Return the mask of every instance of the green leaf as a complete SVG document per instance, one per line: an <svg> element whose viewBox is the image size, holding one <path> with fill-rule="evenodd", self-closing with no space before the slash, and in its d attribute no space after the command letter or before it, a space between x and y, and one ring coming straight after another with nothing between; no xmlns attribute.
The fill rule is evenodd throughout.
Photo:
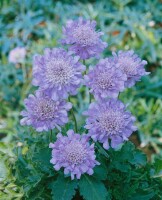
<svg viewBox="0 0 162 200"><path fill-rule="evenodd" d="M130 197L130 200L148 200L152 199L152 198L155 194L153 190L149 191L151 192L143 191L139 191L135 194L134 195L131 199Z"/></svg>
<svg viewBox="0 0 162 200"><path fill-rule="evenodd" d="M162 81L158 82L157 82L153 84L151 84L144 89L146 90L151 89L155 89L162 86Z"/></svg>
<svg viewBox="0 0 162 200"><path fill-rule="evenodd" d="M49 173L49 170L52 166L50 162L51 156L51 150L48 148L42 148L41 150L40 148L38 152L34 154L33 161L36 162L39 166L41 170L42 171L46 173Z"/></svg>
<svg viewBox="0 0 162 200"><path fill-rule="evenodd" d="M52 190L52 199L55 200L71 200L74 195L75 195L76 191L75 189L77 188L77 181L73 181L69 178L65 178L61 176L59 176L57 180L53 182L52 183L50 186Z"/></svg>
<svg viewBox="0 0 162 200"><path fill-rule="evenodd" d="M145 91L147 92L141 93L141 95L145 94L145 95L157 98L162 99L162 97L161 93L154 92L150 91Z"/></svg>
<svg viewBox="0 0 162 200"><path fill-rule="evenodd" d="M153 176L158 177L162 177L162 159L160 158L156 158L155 160L154 167L155 171L155 175Z"/></svg>
<svg viewBox="0 0 162 200"><path fill-rule="evenodd" d="M132 143L128 141L128 142L125 143L122 148L120 154L119 152L119 157L120 161L129 161L133 159L133 157L132 153L134 150L135 148L133 143L132 145Z"/></svg>
<svg viewBox="0 0 162 200"><path fill-rule="evenodd" d="M103 183L100 181L91 176L85 175L84 175L79 182L80 193L83 197L86 200L106 200L106 198L108 194L108 192L105 187Z"/></svg>
<svg viewBox="0 0 162 200"><path fill-rule="evenodd" d="M106 180L107 176L108 173L106 168L102 165L101 167L101 165L96 167L95 166L93 177L94 177L99 180Z"/></svg>
<svg viewBox="0 0 162 200"><path fill-rule="evenodd" d="M140 150L136 150L134 153L134 159L130 161L131 164L138 165L145 165L147 161L146 155L142 152Z"/></svg>

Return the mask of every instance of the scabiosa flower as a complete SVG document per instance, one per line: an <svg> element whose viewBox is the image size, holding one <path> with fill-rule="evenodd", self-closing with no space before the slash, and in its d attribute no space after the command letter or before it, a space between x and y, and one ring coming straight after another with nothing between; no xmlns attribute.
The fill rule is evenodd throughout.
<svg viewBox="0 0 162 200"><path fill-rule="evenodd" d="M24 61L26 54L26 49L23 47L18 47L14 48L14 49L10 51L9 56L9 62L16 64L18 63L22 63Z"/></svg>
<svg viewBox="0 0 162 200"><path fill-rule="evenodd" d="M144 67L147 63L147 61L143 60L141 60L137 54L135 54L133 50L128 50L130 51L120 51L117 53L113 53L115 63L116 62L119 69L123 71L122 72L126 74L127 78L127 81L125 81L125 87L131 88L136 82L137 81L139 81L142 76L146 75L150 74L149 73L145 71Z"/></svg>
<svg viewBox="0 0 162 200"><path fill-rule="evenodd" d="M115 63L114 63L112 59L110 59L106 58L108 59L103 59L95 66L97 67L90 67L90 70L88 74L84 76L86 85L91 88L90 92L94 94L95 98L97 98L97 99L109 97L116 98L120 92L124 90L124 81L126 81L126 75L122 73L123 72L119 69L116 69Z"/></svg>
<svg viewBox="0 0 162 200"><path fill-rule="evenodd" d="M68 103L63 100L59 101L55 101L51 99L42 93L37 91L35 96L31 94L30 94L28 98L24 100L26 110L22 111L21 114L24 118L20 120L21 125L30 125L35 128L38 132L51 130L52 129L56 127L60 130L60 126L62 126L66 123L68 122L68 118L67 111L69 111L72 107L71 103Z"/></svg>
<svg viewBox="0 0 162 200"><path fill-rule="evenodd" d="M136 128L134 125L135 117L132 116L130 112L126 111L125 112L125 107L123 103L120 101L116 99L110 99L106 100L103 100L97 103L93 103L89 105L89 110L84 113L84 115L88 116L87 121L86 119L86 124L85 128L89 130L88 134L94 141L98 141L102 143L104 148L107 149L109 148L109 140L111 140L111 147L113 148L117 147L117 145L128 139L128 138Z"/></svg>
<svg viewBox="0 0 162 200"><path fill-rule="evenodd" d="M71 175L71 179L75 179L75 175L77 179L80 179L81 175L85 173L92 175L93 173L93 168L100 163L95 160L95 157L96 159L94 148L94 144L90 145L88 141L89 140L88 136L84 134L84 135L77 134L72 130L67 131L67 136L63 136L60 132L57 136L57 140L54 144L50 143L49 147L53 149L52 152L52 158L50 162L54 165L54 169L59 171L62 166L64 169L64 174L69 174Z"/></svg>
<svg viewBox="0 0 162 200"><path fill-rule="evenodd" d="M82 80L82 73L85 69L85 66L78 62L79 58L78 56L74 57L73 57L63 49L59 48L55 48L51 49L45 49L44 54L43 56L39 55L38 55L34 57L33 76L33 85L38 86L40 86L40 90L44 91L47 94L54 100L57 100L61 98L66 98L68 97L68 93L72 95L74 95L77 93L77 89L80 85Z"/></svg>
<svg viewBox="0 0 162 200"><path fill-rule="evenodd" d="M74 20L69 20L67 23L65 27L63 27L63 33L65 37L62 41L63 44L68 44L73 45L68 48L72 51L73 51L83 59L88 59L88 58L97 56L107 47L107 43L103 42L100 38L101 34L102 35L104 34L101 32L96 32L95 28L96 26L96 22L94 21L87 20L87 21L82 19L84 18L79 18L78 20L72 21Z"/></svg>

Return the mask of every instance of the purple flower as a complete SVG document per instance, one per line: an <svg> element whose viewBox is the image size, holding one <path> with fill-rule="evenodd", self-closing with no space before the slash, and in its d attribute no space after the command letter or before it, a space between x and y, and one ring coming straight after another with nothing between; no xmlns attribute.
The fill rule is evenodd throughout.
<svg viewBox="0 0 162 200"><path fill-rule="evenodd" d="M74 57L73 57L63 49L59 48L55 48L51 49L45 49L44 54L43 56L39 55L35 56L34 60L33 75L33 85L38 86L40 86L40 90L44 91L44 92L54 100L57 100L61 98L67 98L69 94L74 95L77 93L77 89L80 85L82 81L82 73L85 69L85 66L78 62L79 58L78 56Z"/></svg>
<svg viewBox="0 0 162 200"><path fill-rule="evenodd" d="M50 143L49 147L53 149L52 152L52 158L50 162L54 165L54 169L59 171L62 166L64 169L64 174L69 174L71 175L71 179L75 179L75 175L77 179L80 179L81 175L85 173L92 175L93 173L93 168L100 163L95 160L95 157L96 159L94 148L94 144L90 145L88 141L89 140L88 136L84 134L84 135L77 134L72 130L67 131L67 136L63 136L60 132L57 136L57 140L54 144Z"/></svg>
<svg viewBox="0 0 162 200"><path fill-rule="evenodd" d="M125 83L125 87L131 88L134 84L135 86L136 81L139 81L142 76L146 75L150 74L149 73L145 71L144 67L147 63L147 61L143 60L141 60L137 54L135 54L133 50L128 50L130 51L120 51L117 53L113 53L114 59L114 60L117 64L118 68L127 76L127 81Z"/></svg>
<svg viewBox="0 0 162 200"><path fill-rule="evenodd" d="M89 72L88 75L85 75L85 81L87 86L91 88L90 92L94 94L95 98L97 98L97 99L109 97L116 98L120 92L124 90L124 81L126 81L126 75L122 73L120 69L116 69L116 66L112 59L103 59L95 66L97 67L91 67Z"/></svg>
<svg viewBox="0 0 162 200"><path fill-rule="evenodd" d="M14 48L14 49L10 51L9 56L9 62L12 63L17 64L18 63L22 63L24 61L26 54L26 49L23 47L18 47Z"/></svg>
<svg viewBox="0 0 162 200"><path fill-rule="evenodd" d="M94 141L98 141L102 143L104 148L107 149L109 148L109 138L111 141L111 147L113 148L117 147L117 145L121 143L129 137L136 128L134 125L135 117L132 116L130 112L124 110L126 109L123 103L120 101L116 99L109 99L107 100L103 100L97 103L91 103L89 107L89 110L84 113L84 115L88 116L87 121L86 119L86 124L85 128L89 130L88 134Z"/></svg>
<svg viewBox="0 0 162 200"><path fill-rule="evenodd" d="M67 111L69 111L72 107L71 103L68 103L63 100L61 101L54 101L42 93L37 91L35 96L31 94L30 94L28 98L24 100L26 110L22 111L21 114L24 118L20 120L21 125L30 125L35 128L38 132L51 130L52 129L56 127L60 130L60 126L62 126L66 123L68 122L68 118Z"/></svg>
<svg viewBox="0 0 162 200"><path fill-rule="evenodd" d="M79 19L75 21L71 20L68 21L65 27L63 27L63 33L65 37L62 41L63 44L68 44L73 45L69 47L70 50L75 52L75 54L80 56L82 59L86 59L97 56L107 47L107 43L103 42L100 38L101 34L102 35L104 34L101 32L95 32L96 22L94 21L87 20L89 21L84 20L81 18L79 18Z"/></svg>

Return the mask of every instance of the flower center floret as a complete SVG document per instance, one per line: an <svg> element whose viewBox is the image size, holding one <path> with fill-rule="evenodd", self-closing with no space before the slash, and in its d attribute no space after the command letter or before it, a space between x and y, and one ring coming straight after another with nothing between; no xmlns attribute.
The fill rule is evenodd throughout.
<svg viewBox="0 0 162 200"><path fill-rule="evenodd" d="M53 100L45 98L46 99L40 99L36 105L35 106L33 110L34 114L37 118L39 120L43 120L50 119L54 118L54 114L56 110L56 104Z"/></svg>
<svg viewBox="0 0 162 200"><path fill-rule="evenodd" d="M97 33L89 26L87 25L79 25L81 26L77 26L74 30L73 32L73 36L76 42L77 43L84 46L91 46L96 44L98 37Z"/></svg>
<svg viewBox="0 0 162 200"><path fill-rule="evenodd" d="M99 126L102 130L107 132L107 134L114 134L118 133L118 131L122 128L123 124L123 118L121 113L117 111L110 111L107 113L102 113L97 120Z"/></svg>
<svg viewBox="0 0 162 200"><path fill-rule="evenodd" d="M76 165L79 164L83 163L84 159L85 160L87 153L86 149L84 148L82 144L77 141L72 141L72 142L68 144L65 148L65 153L66 151L65 158L66 160L72 164Z"/></svg>
<svg viewBox="0 0 162 200"><path fill-rule="evenodd" d="M46 64L46 77L48 81L54 85L64 85L68 83L71 78L72 78L74 74L74 70L70 64L64 60L62 59L51 59L53 60L49 60Z"/></svg>
<svg viewBox="0 0 162 200"><path fill-rule="evenodd" d="M119 61L120 67L123 72L129 76L135 76L137 73L137 68L134 62L131 58L123 58L120 60L119 58Z"/></svg>
<svg viewBox="0 0 162 200"><path fill-rule="evenodd" d="M111 74L109 74L105 72L106 73L102 73L98 74L96 82L98 87L102 89L112 88L111 87L113 86L112 81L112 77L109 75Z"/></svg>

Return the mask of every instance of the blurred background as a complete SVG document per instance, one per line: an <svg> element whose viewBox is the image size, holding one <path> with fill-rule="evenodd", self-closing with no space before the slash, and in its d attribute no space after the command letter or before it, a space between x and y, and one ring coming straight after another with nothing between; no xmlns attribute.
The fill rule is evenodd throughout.
<svg viewBox="0 0 162 200"><path fill-rule="evenodd" d="M126 90L120 97L123 102L128 104L129 110L136 116L137 120L138 131L132 135L130 139L135 145L146 153L150 163L162 155L161 147L162 147L162 50L162 20L162 4L161 0L106 0L91 1L85 0L80 1L72 0L57 1L51 0L0 0L0 183L7 175L10 183L7 187L8 195L16 195L17 198L21 196L21 188L12 189L16 186L12 182L13 178L10 172L10 168L12 164L14 156L12 152L12 148L17 145L21 145L16 140L18 132L22 130L19 124L19 114L23 107L23 99L33 90L31 85L32 65L32 56L37 53L42 53L45 47L52 47L59 46L58 42L62 35L62 27L68 19L77 19L80 15L87 19L93 19L97 21L97 28L105 33L103 38L109 45L105 51L103 57L111 55L111 51L124 50L132 49L143 59L148 61L147 70L152 73L148 77L143 77L141 82L139 82L131 89ZM21 63L12 63L9 59L9 55L12 49L18 47L25 47L26 53L25 59ZM1 182L0 191L4 186Z"/></svg>

